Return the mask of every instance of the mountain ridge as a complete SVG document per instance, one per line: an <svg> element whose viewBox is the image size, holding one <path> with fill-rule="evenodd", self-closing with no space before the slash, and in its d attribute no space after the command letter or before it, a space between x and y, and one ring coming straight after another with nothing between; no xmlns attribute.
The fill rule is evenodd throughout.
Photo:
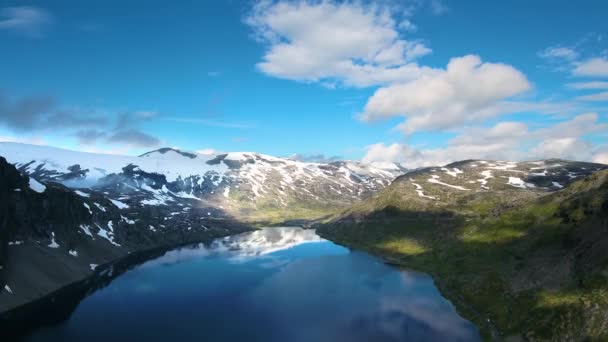
<svg viewBox="0 0 608 342"><path fill-rule="evenodd" d="M464 315L480 327L485 340L573 341L602 340L608 337L608 279L605 275L608 262L608 165L550 159L542 162L488 162L483 168L478 161L466 161L448 166L415 170L399 177L387 188L319 224L317 231L321 236L344 245L365 250L385 258L389 262L432 274L440 288Z"/></svg>
<svg viewBox="0 0 608 342"><path fill-rule="evenodd" d="M0 155L3 155L21 171L41 180L57 181L73 188L96 188L109 193L115 199L133 196L139 197L137 203L147 200L151 204L165 205L170 200L179 203L181 197L197 198L212 206L244 221L263 221L264 216L273 217L273 222L278 223L282 220L317 218L327 215L337 208L345 207L362 198L369 196L389 184L398 175L406 169L395 164L388 170L374 166L350 161L337 161L329 163L307 163L255 153L235 152L201 155L170 148L164 148L149 152L137 157L102 155L54 149L49 151L46 147L5 143L0 143ZM137 176L141 181L131 182L131 188L104 189L104 185L112 185L109 179L132 178ZM145 182L156 191L142 187L142 178L153 180ZM261 211L269 214L258 215Z"/></svg>

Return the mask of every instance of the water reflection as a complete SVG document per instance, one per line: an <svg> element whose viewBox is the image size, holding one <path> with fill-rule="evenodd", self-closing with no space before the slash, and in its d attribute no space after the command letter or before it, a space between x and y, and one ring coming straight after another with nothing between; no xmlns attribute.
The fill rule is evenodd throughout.
<svg viewBox="0 0 608 342"><path fill-rule="evenodd" d="M363 253L354 252L348 255L326 256L313 259L298 260L258 285L251 293L251 306L265 306L273 318L276 336L292 339L294 335L301 341L403 341L476 341L476 332L469 323L457 315L451 305L439 295L429 275L413 272L400 272ZM293 325L294 321L307 322L307 325Z"/></svg>
<svg viewBox="0 0 608 342"><path fill-rule="evenodd" d="M399 271L364 253L350 251L318 237L313 231L296 228L268 228L255 232L218 240L209 245L199 245L170 252L119 277L107 287L84 300L69 320L60 326L39 332L30 339L35 341L72 340L149 340L153 341L182 340L233 341L237 340L282 341L479 341L476 328L458 315L450 303L441 297L429 276L415 272Z"/></svg>
<svg viewBox="0 0 608 342"><path fill-rule="evenodd" d="M307 229L303 229L299 227L275 227L271 228L265 228L252 232L217 239L208 245L203 243L170 251L160 258L150 261L143 265L145 267L161 264L167 265L202 257L219 256L228 258L232 261L246 261L249 259L264 256L299 245L307 243L317 243L325 241L316 234L314 230ZM277 265L273 263L268 263L269 268Z"/></svg>

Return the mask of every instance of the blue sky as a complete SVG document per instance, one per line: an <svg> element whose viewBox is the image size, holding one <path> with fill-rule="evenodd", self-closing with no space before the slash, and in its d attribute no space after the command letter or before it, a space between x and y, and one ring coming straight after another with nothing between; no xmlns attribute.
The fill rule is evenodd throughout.
<svg viewBox="0 0 608 342"><path fill-rule="evenodd" d="M528 159L551 157L592 160L608 163L607 110L608 95L608 4L604 1L511 1L507 2L427 0L365 2L304 1L0 1L0 139L46 144L87 151L135 154L164 146L175 146L187 150L254 151L281 156L331 156L368 161L397 161L413 167L467 158Z"/></svg>

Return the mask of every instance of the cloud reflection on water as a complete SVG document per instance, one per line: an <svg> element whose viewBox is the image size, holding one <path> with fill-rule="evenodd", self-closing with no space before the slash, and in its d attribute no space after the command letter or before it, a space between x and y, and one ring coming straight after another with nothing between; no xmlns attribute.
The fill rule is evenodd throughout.
<svg viewBox="0 0 608 342"><path fill-rule="evenodd" d="M317 235L314 230L295 227L272 227L241 234L218 239L209 244L202 243L170 251L161 257L146 263L141 267L148 267L160 264L167 265L186 261L202 257L217 256L228 257L231 261L238 262L243 262L251 259L269 255L273 253L291 248L306 243L318 243L327 241ZM272 267L273 264L278 262L284 265L285 261L274 261L266 266Z"/></svg>

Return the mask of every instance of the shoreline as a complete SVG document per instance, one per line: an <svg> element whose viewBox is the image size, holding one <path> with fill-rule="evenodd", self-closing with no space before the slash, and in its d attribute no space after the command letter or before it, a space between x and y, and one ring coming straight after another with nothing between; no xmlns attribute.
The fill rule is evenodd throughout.
<svg viewBox="0 0 608 342"><path fill-rule="evenodd" d="M35 330L61 322L67 319L85 297L106 286L114 279L135 267L145 262L161 256L169 251L191 245L210 242L216 239L240 234L256 230L256 228L247 226L248 230L209 238L188 241L162 246L141 249L97 266L94 271L78 280L63 284L52 291L28 302L4 311L0 312L0 330L4 338L23 339Z"/></svg>
<svg viewBox="0 0 608 342"><path fill-rule="evenodd" d="M349 249L355 249L363 251L394 267L421 272L430 276L441 294L445 298L452 304L460 316L468 320L476 326L479 330L480 336L482 340L497 341L502 341L503 337L499 329L493 324L489 318L482 314L479 310L448 288L447 284L441 281L439 275L429 270L418 268L400 260L360 247L345 244L339 240L332 239L331 234L327 235L317 229L317 234L321 237L331 242Z"/></svg>
<svg viewBox="0 0 608 342"><path fill-rule="evenodd" d="M92 273L79 280L66 284L43 296L19 306L0 313L0 331L8 332L5 337L13 339L25 339L34 331L62 322L68 319L84 298L107 286L115 279L137 266L161 256L167 252L186 246L202 243L207 243L219 238L237 235L256 230L253 226L250 230L216 237L150 248L131 253L96 267ZM332 239L313 227L301 227L307 229L314 229L320 237L331 242L349 249L355 249L369 253L383 262L394 267L422 272L432 277L434 283L442 295L452 304L459 315L473 323L479 330L480 335L483 340L488 336L494 341L502 339L498 329L481 312L461 298L447 287L434 273L408 265L402 261L355 246L350 246Z"/></svg>

